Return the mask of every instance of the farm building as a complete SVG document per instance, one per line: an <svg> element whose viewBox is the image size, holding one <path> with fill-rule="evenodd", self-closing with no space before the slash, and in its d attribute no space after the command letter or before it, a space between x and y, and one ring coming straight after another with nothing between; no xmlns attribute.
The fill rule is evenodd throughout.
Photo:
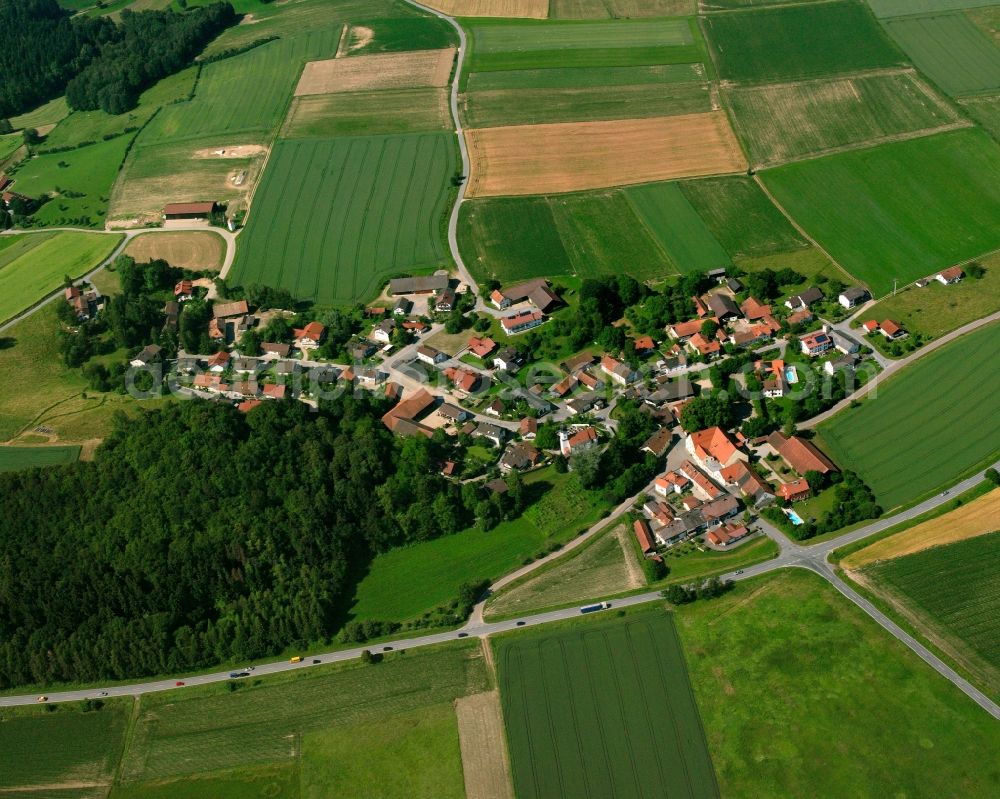
<svg viewBox="0 0 1000 799"><path fill-rule="evenodd" d="M492 303L498 308L502 310L512 305L527 301L543 312L546 312L552 307L560 302L559 298L551 289L547 281L541 277L524 283L513 286L503 291L494 290L490 295Z"/></svg>
<svg viewBox="0 0 1000 799"><path fill-rule="evenodd" d="M832 461L810 442L797 436L786 437L781 433L776 431L767 436L767 444L774 452L782 458L789 467L800 475L804 475L809 471L816 471L825 474L838 469Z"/></svg>
<svg viewBox="0 0 1000 799"><path fill-rule="evenodd" d="M935 277L937 281L938 281L944 285L950 285L960 282L964 276L963 270L959 267L955 266L937 273Z"/></svg>
<svg viewBox="0 0 1000 799"><path fill-rule="evenodd" d="M202 202L185 202L169 203L164 207L162 216L166 220L195 219L204 219L212 215L215 211L217 206L214 201L206 201Z"/></svg>
<svg viewBox="0 0 1000 799"><path fill-rule="evenodd" d="M656 548L648 523L642 519L638 519L634 521L633 528L638 542L643 555L647 556L654 553Z"/></svg>
<svg viewBox="0 0 1000 799"><path fill-rule="evenodd" d="M390 281L388 293L392 295L409 294L424 294L441 291L449 287L449 277L445 275L431 275L408 278L398 278Z"/></svg>
<svg viewBox="0 0 1000 799"><path fill-rule="evenodd" d="M501 319L501 327L506 334L510 335L527 330L542 324L543 320L543 314L539 311L524 311L512 316Z"/></svg>
<svg viewBox="0 0 1000 799"><path fill-rule="evenodd" d="M572 435L569 435L564 432L560 432L559 436L560 442L560 451L566 457L570 457L588 449L596 445L598 441L597 431L592 427L588 426L579 430Z"/></svg>
<svg viewBox="0 0 1000 799"><path fill-rule="evenodd" d="M416 421L416 419L427 412L435 402L435 397L425 390L421 389L406 399L399 403L382 417L382 422L389 430L398 435L405 436L422 435L429 438L432 434L432 430Z"/></svg>
<svg viewBox="0 0 1000 799"><path fill-rule="evenodd" d="M824 294L818 287L813 286L805 291L786 300L785 304L791 311L798 311L808 309L811 305L824 299Z"/></svg>
<svg viewBox="0 0 1000 799"><path fill-rule="evenodd" d="M838 297L839 304L845 308L850 309L867 300L870 296L869 292L864 287L851 287L842 292Z"/></svg>

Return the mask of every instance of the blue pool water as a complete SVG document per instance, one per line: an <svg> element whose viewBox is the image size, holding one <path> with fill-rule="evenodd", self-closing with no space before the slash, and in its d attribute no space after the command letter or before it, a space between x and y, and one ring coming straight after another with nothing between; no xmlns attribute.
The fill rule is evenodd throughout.
<svg viewBox="0 0 1000 799"><path fill-rule="evenodd" d="M785 375L786 381L790 384L794 384L798 382L798 377L797 372L795 367L791 366L787 366L785 369Z"/></svg>
<svg viewBox="0 0 1000 799"><path fill-rule="evenodd" d="M796 526L804 524L803 519L793 510L787 510L785 511L793 525L797 525Z"/></svg>

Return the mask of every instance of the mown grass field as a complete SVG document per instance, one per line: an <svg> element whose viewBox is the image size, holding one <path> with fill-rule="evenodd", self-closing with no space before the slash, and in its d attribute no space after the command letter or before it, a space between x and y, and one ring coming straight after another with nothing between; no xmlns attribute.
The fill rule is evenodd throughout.
<svg viewBox="0 0 1000 799"><path fill-rule="evenodd" d="M541 630L504 636L494 642L515 790L520 799L562 796L587 798L665 795L710 797L719 795L714 770L686 674L684 658L671 617L660 609L622 619L602 617L552 631Z"/></svg>
<svg viewBox="0 0 1000 799"><path fill-rule="evenodd" d="M678 272L643 225L620 189L576 194L476 200L464 203L460 215L458 238L463 258L477 279L486 280L494 277L504 283L536 276L576 275L585 276L625 271L638 279L662 279Z"/></svg>
<svg viewBox="0 0 1000 799"><path fill-rule="evenodd" d="M351 614L354 618L403 621L415 618L453 600L460 584L471 579L495 579L515 569L553 543L564 543L597 521L604 506L582 489L571 475L555 473L551 468L530 473L525 482L530 491L541 493L541 498L518 519L502 523L487 533L472 528L457 534L396 549L376 557L368 573L358 586Z"/></svg>
<svg viewBox="0 0 1000 799"><path fill-rule="evenodd" d="M16 181L13 190L33 198L58 193L43 205L33 217L42 223L51 226L66 225L103 228L109 199L132 136L123 135L116 138L66 152L41 155L23 162L12 174Z"/></svg>
<svg viewBox="0 0 1000 799"><path fill-rule="evenodd" d="M894 19L884 22L886 29L915 65L945 91L952 95L971 94L1000 89L1000 49L966 15L956 13Z"/></svg>
<svg viewBox="0 0 1000 799"><path fill-rule="evenodd" d="M1000 779L996 762L985 763L982 753L1000 747L1000 729L990 717L822 579L801 569L791 569L741 584L722 599L685 606L677 612L677 626L723 796L808 796L820 785L824 796L944 796L959 790L964 797L992 797Z"/></svg>
<svg viewBox="0 0 1000 799"><path fill-rule="evenodd" d="M581 67L613 67L692 63L705 61L704 48L693 19L647 19L570 21L494 20L476 18L463 21L470 38L470 54L468 69L472 73L484 71Z"/></svg>
<svg viewBox="0 0 1000 799"><path fill-rule="evenodd" d="M877 17L886 18L944 11L966 9L997 4L996 0L867 0L868 4Z"/></svg>
<svg viewBox="0 0 1000 799"><path fill-rule="evenodd" d="M275 145L245 232L241 236L231 279L242 284L258 283L287 289L298 297L326 304L349 304L373 296L388 275L415 268L445 266L450 262L443 241L442 219L445 214L449 180L456 167L456 141L450 133L427 133L404 136L378 136L313 140L281 140Z"/></svg>
<svg viewBox="0 0 1000 799"><path fill-rule="evenodd" d="M470 93L517 89L560 89L584 87L594 87L652 85L687 83L704 83L706 76L705 66L700 63L681 63L645 66L518 69L470 73L466 78L465 90Z"/></svg>
<svg viewBox="0 0 1000 799"><path fill-rule="evenodd" d="M736 177L708 178L682 182L678 185L689 202L701 218L705 226L732 258L747 258L789 252L807 247L807 243L752 179L740 176Z"/></svg>
<svg viewBox="0 0 1000 799"><path fill-rule="evenodd" d="M447 90L437 88L418 88L386 91L311 95L294 98L281 132L283 138L324 138L342 136L382 134L403 134L415 132L452 129Z"/></svg>
<svg viewBox="0 0 1000 799"><path fill-rule="evenodd" d="M80 446L46 446L16 447L0 447L0 472L17 470L29 468L69 464L77 461L80 453Z"/></svg>
<svg viewBox="0 0 1000 799"><path fill-rule="evenodd" d="M208 64L202 68L192 101L166 106L143 131L137 142L137 147L149 147L155 144L210 137L230 137L219 141L220 146L244 143L248 135L266 136L277 129L281 124L303 65L308 60L334 57L342 34L342 22L328 20L322 28L299 30L296 35L267 43L243 54Z"/></svg>
<svg viewBox="0 0 1000 799"><path fill-rule="evenodd" d="M922 289L911 287L895 296L889 296L875 305L866 315L880 320L888 318L898 321L908 330L936 338L968 323L1000 310L1000 254L995 254L979 261L986 271L981 279L965 278L961 283L945 286L935 281Z"/></svg>
<svg viewBox="0 0 1000 799"><path fill-rule="evenodd" d="M653 84L547 89L517 89L471 92L463 95L463 120L466 127L490 127L507 125L636 118L707 112L713 109L707 84L685 82L659 85Z"/></svg>
<svg viewBox="0 0 1000 799"><path fill-rule="evenodd" d="M27 128L39 128L56 124L70 113L68 106L64 97L58 97L29 112L10 118L10 122L15 130Z"/></svg>
<svg viewBox="0 0 1000 799"><path fill-rule="evenodd" d="M23 234L23 241L2 251L2 256L18 255L10 260L6 257L0 258L0 321L5 321L62 287L65 275L76 279L95 267L113 252L123 238L119 235L75 232L59 232L53 235L43 234ZM42 239L36 245L34 238Z"/></svg>
<svg viewBox="0 0 1000 799"><path fill-rule="evenodd" d="M7 793L10 788L65 784L86 788L88 784L109 785L124 742L129 704L125 701L108 702L102 710L83 713L77 704L60 705L51 713L39 707L0 709L0 749L3 765L0 771L0 789ZM45 795L60 796L64 794L52 792ZM30 795L43 795L36 790ZM28 794L12 792L20 797Z"/></svg>
<svg viewBox="0 0 1000 799"><path fill-rule="evenodd" d="M942 631L970 649L996 673L1000 673L1000 531L987 534L873 564L863 570L866 580L873 582L878 590L886 590L913 608L935 628L932 632ZM995 517L994 524L1000 528L1000 518Z"/></svg>
<svg viewBox="0 0 1000 799"><path fill-rule="evenodd" d="M389 655L384 662L368 667L357 661L309 669L295 674L247 680L233 693L222 685L144 696L122 767L124 796L145 796L147 787L159 785L165 796L180 796L195 788L197 796L273 796L266 785L290 783L281 795L309 797L340 795L337 788L350 784L352 797L463 796L457 724L451 704L456 698L489 689L489 680L478 641ZM254 793L240 793L241 780L253 774ZM213 780L218 794L197 789L205 778ZM389 769L383 756L398 749Z"/></svg>
<svg viewBox="0 0 1000 799"><path fill-rule="evenodd" d="M964 98L961 102L961 107L995 139L1000 141L1000 95L990 95L992 96L972 97Z"/></svg>
<svg viewBox="0 0 1000 799"><path fill-rule="evenodd" d="M729 256L687 199L677 183L656 183L626 188L625 194L641 220L667 254L678 272L685 273L699 272L727 266L730 262Z"/></svg>
<svg viewBox="0 0 1000 799"><path fill-rule="evenodd" d="M13 133L0 135L0 165L13 155L23 144L23 136L19 133Z"/></svg>
<svg viewBox="0 0 1000 799"><path fill-rule="evenodd" d="M599 534L592 540L558 561L551 568L543 569L521 582L516 582L490 598L485 614L488 619L535 612L562 605L573 604L616 594L645 584L634 548L625 536L633 535L627 526L619 525Z"/></svg>
<svg viewBox="0 0 1000 799"><path fill-rule="evenodd" d="M845 2L813 3L783 7L754 9L738 13L703 16L704 27L720 77L742 83L763 83L823 76L898 65L904 62L903 56L882 32L870 13L861 3Z"/></svg>
<svg viewBox="0 0 1000 799"><path fill-rule="evenodd" d="M549 18L554 19L587 19L685 16L694 14L696 9L696 0L549 0Z"/></svg>
<svg viewBox="0 0 1000 799"><path fill-rule="evenodd" d="M873 142L955 123L960 119L957 113L912 71L904 71L770 86L736 87L726 91L734 120L734 128L747 150L751 162L760 165L776 164L836 148Z"/></svg>
<svg viewBox="0 0 1000 799"><path fill-rule="evenodd" d="M892 290L894 278L904 284L958 262L990 252L1000 246L1000 231L994 222L1000 217L1000 146L980 130L968 129L866 149L846 152L763 171L763 181L795 220L850 272L870 285L877 298Z"/></svg>
<svg viewBox="0 0 1000 799"><path fill-rule="evenodd" d="M877 387L878 397L864 400L860 407L847 409L819 425L818 432L822 445L835 461L857 472L875 492L877 499L886 510L904 504L949 482L1000 452L1000 371L994 367L1000 355L1000 326L994 323L971 333L923 357Z"/></svg>

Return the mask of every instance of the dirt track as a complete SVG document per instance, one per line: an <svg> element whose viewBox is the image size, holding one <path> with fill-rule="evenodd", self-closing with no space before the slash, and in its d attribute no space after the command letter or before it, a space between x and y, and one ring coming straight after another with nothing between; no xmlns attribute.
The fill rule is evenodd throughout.
<svg viewBox="0 0 1000 799"><path fill-rule="evenodd" d="M548 17L549 5L548 0L421 0L422 4L452 16L467 17L491 17L544 19Z"/></svg>
<svg viewBox="0 0 1000 799"><path fill-rule="evenodd" d="M473 164L467 196L475 197L556 193L698 176L739 172L746 168L746 163L724 111L642 119L497 127L465 131Z"/></svg>
<svg viewBox="0 0 1000 799"><path fill-rule="evenodd" d="M426 87L443 87L448 85L455 53L453 47L448 49L357 56L348 58L336 58L310 62L306 64L295 91L295 96L390 89Z"/></svg>

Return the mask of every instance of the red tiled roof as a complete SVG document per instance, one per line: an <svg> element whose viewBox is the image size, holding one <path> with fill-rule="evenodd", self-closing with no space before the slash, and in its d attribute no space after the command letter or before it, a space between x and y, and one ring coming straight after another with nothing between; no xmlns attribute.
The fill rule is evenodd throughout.
<svg viewBox="0 0 1000 799"><path fill-rule="evenodd" d="M772 314L772 306L762 304L753 297L749 297L741 304L740 308L746 318L752 321Z"/></svg>
<svg viewBox="0 0 1000 799"><path fill-rule="evenodd" d="M322 337L325 331L325 326L315 320L306 324L302 329L293 329L293 335L297 340L307 338L314 341L319 341Z"/></svg>
<svg viewBox="0 0 1000 799"><path fill-rule="evenodd" d="M805 479L799 479L786 483L781 483L779 487L779 494L783 500L790 501L808 494L810 489L808 483Z"/></svg>
<svg viewBox="0 0 1000 799"><path fill-rule="evenodd" d="M286 395L287 387L286 385L268 384L263 386L262 392L264 396L273 399L284 399Z"/></svg>
<svg viewBox="0 0 1000 799"><path fill-rule="evenodd" d="M491 338L487 337L480 338L476 337L471 337L468 341L468 345L471 351L478 357L482 358L486 356L495 349L496 344Z"/></svg>
<svg viewBox="0 0 1000 799"><path fill-rule="evenodd" d="M727 463L738 451L723 430L718 427L712 427L693 433L690 437L695 454L703 461L712 458L722 464Z"/></svg>
<svg viewBox="0 0 1000 799"><path fill-rule="evenodd" d="M653 551L655 547L648 523L642 519L638 519L634 521L633 528L642 552L647 553Z"/></svg>

